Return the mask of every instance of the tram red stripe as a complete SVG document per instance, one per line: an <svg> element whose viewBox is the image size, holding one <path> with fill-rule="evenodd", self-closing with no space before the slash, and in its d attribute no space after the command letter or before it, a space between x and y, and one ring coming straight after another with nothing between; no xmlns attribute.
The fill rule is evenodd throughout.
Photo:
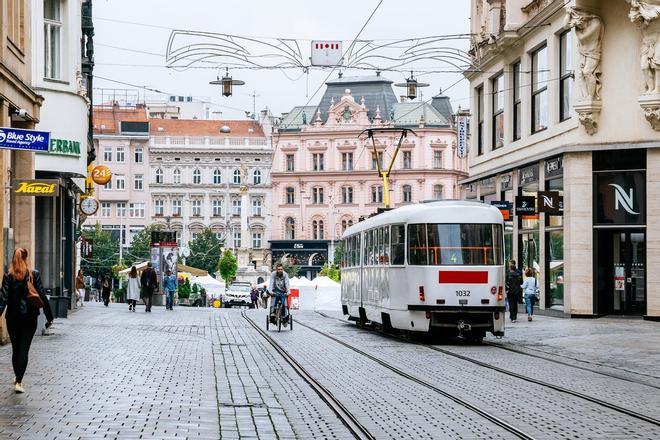
<svg viewBox="0 0 660 440"><path fill-rule="evenodd" d="M460 284L464 283L471 284L488 284L488 271L439 271L439 283L444 284Z"/></svg>

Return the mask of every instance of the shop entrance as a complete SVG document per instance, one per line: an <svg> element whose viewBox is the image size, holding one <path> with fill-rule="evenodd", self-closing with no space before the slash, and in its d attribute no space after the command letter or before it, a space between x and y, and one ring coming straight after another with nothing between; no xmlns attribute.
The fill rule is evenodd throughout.
<svg viewBox="0 0 660 440"><path fill-rule="evenodd" d="M596 264L598 268L598 292L596 308L598 314L640 315L644 315L646 311L646 291L645 262L646 249L644 229L628 229L624 230L616 229L601 229L596 232L597 241Z"/></svg>

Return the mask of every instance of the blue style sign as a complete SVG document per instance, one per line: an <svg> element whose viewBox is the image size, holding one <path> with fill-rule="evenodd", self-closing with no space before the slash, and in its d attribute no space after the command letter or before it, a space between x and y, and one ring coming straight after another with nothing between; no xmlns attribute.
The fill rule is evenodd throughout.
<svg viewBox="0 0 660 440"><path fill-rule="evenodd" d="M41 151L48 151L50 142L50 133L32 130L0 127L0 148L5 149Z"/></svg>

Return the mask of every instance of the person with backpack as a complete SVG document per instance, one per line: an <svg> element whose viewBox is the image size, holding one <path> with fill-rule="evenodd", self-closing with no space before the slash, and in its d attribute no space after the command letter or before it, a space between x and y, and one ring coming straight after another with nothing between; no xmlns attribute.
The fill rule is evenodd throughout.
<svg viewBox="0 0 660 440"><path fill-rule="evenodd" d="M516 261L512 259L509 263L509 269L506 275L506 286L507 300L509 308L510 318L511 322L515 323L517 320L518 303L520 300L521 293L522 275L521 271L516 266Z"/></svg>
<svg viewBox="0 0 660 440"><path fill-rule="evenodd" d="M15 375L14 388L16 393L25 393L22 382L27 367L29 351L33 337L36 333L39 311L42 307L46 318L46 328L50 327L54 318L50 306L49 301L44 292L42 281L37 270L30 271L28 264L28 251L22 247L15 250L9 270L4 276L2 282L2 289L0 295L0 317L6 309L7 328L12 346L12 364Z"/></svg>
<svg viewBox="0 0 660 440"><path fill-rule="evenodd" d="M141 274L142 295L145 303L145 312L151 312L152 300L154 292L158 289L158 282L156 272L153 270L151 262L147 262L147 267Z"/></svg>

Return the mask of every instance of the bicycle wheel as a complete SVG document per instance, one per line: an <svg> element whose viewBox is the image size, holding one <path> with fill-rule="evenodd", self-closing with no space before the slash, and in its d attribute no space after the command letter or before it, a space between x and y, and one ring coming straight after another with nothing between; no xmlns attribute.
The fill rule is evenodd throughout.
<svg viewBox="0 0 660 440"><path fill-rule="evenodd" d="M269 331L270 317L268 314L266 317L266 330Z"/></svg>
<svg viewBox="0 0 660 440"><path fill-rule="evenodd" d="M290 313L289 315L289 330L292 330L293 328L293 317Z"/></svg>
<svg viewBox="0 0 660 440"><path fill-rule="evenodd" d="M281 332L282 325L282 321L281 314L278 314L277 323L278 321L278 332Z"/></svg>

